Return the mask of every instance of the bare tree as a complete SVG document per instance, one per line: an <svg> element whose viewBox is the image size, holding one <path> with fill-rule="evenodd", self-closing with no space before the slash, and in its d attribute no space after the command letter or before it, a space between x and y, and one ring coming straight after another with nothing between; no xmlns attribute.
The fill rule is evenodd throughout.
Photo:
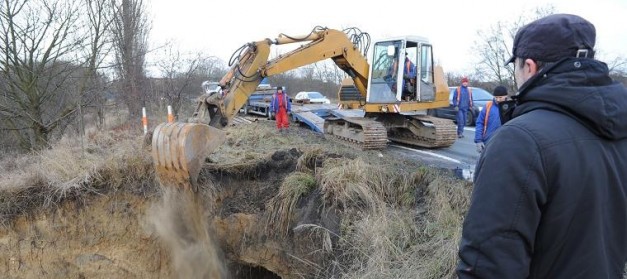
<svg viewBox="0 0 627 279"><path fill-rule="evenodd" d="M144 85L146 81L145 64L145 59L148 48L148 38L150 26L146 12L146 8L142 0L114 0L113 42L115 50L116 70L120 83L121 96L125 103L129 111L129 119L135 119L139 114L141 107L146 105L146 97Z"/></svg>
<svg viewBox="0 0 627 279"><path fill-rule="evenodd" d="M615 74L624 76L627 75L627 58L623 57L614 57L616 58L610 60L606 62L608 66L610 72L615 73Z"/></svg>
<svg viewBox="0 0 627 279"><path fill-rule="evenodd" d="M197 68L195 72L195 78L199 81L197 85L200 86L201 82L205 80L219 81L226 73L227 70L226 63L217 57L213 56L208 56L208 57L201 59Z"/></svg>
<svg viewBox="0 0 627 279"><path fill-rule="evenodd" d="M27 150L42 148L47 145L50 136L56 131L60 134L70 118L74 116L77 107L72 101L72 94L76 92L70 85L77 74L80 62L72 59L72 55L80 48L83 38L76 27L79 13L76 5L64 0L53 1L41 0L4 0L0 8L0 73L2 80L2 94L0 98L0 129L8 132L18 141L21 148Z"/></svg>
<svg viewBox="0 0 627 279"><path fill-rule="evenodd" d="M316 73L317 79L322 81L334 83L338 85L341 84L342 80L347 76L340 68L335 65L335 63L330 60L326 60L313 64Z"/></svg>
<svg viewBox="0 0 627 279"><path fill-rule="evenodd" d="M523 15L512 21L500 21L484 30L478 30L477 35L478 39L474 42L473 51L478 54L478 61L475 68L475 72L474 76L480 78L481 81L489 81L508 86L514 91L516 87L514 76L514 69L512 64L505 66L504 62L512 55L511 51L514 38L517 30L529 22L534 20L555 13L555 8L551 4L544 7L538 7L530 13L522 13Z"/></svg>
<svg viewBox="0 0 627 279"><path fill-rule="evenodd" d="M317 75L315 66L315 62L314 64L304 66L298 69L298 71L300 74L302 80L305 81L313 81L314 79Z"/></svg>
<svg viewBox="0 0 627 279"><path fill-rule="evenodd" d="M167 104L172 106L174 115L178 116L181 105L182 92L191 87L200 88L200 84L193 84L194 77L202 59L201 54L189 55L182 54L179 50L174 48L172 44L168 44L163 50L162 58L156 63L162 77L158 83L157 89L159 96L162 96Z"/></svg>
<svg viewBox="0 0 627 279"><path fill-rule="evenodd" d="M475 70L475 75L482 77L483 80L487 80L496 81L501 84L505 84L511 78L511 74L503 62L510 58L507 44L502 32L505 27L502 22L498 22L486 30L482 30L478 31L478 36L483 39L483 44L480 46L476 45L474 48L481 60L479 62Z"/></svg>
<svg viewBox="0 0 627 279"><path fill-rule="evenodd" d="M474 52L477 53L479 58L475 68L474 76L485 82L496 83L509 86L511 91L515 92L518 87L515 81L514 74L514 65L502 65L512 55L511 50L516 31L527 23L542 17L552 14L556 12L554 6L550 5L542 7L538 7L530 13L523 13L524 15L512 21L504 22L499 21L486 29L477 31L478 38L473 47ZM612 77L617 80L624 80L627 73L627 60L623 57L616 57L607 63Z"/></svg>
<svg viewBox="0 0 627 279"><path fill-rule="evenodd" d="M607 63L612 79L622 83L623 85L627 86L627 59L623 57L618 57L614 59L607 62Z"/></svg>
<svg viewBox="0 0 627 279"><path fill-rule="evenodd" d="M98 128L103 128L105 119L104 108L105 99L104 94L106 87L103 76L98 72L105 67L104 62L111 52L111 41L109 35L111 31L113 20L113 9L111 1L107 0L85 0L85 17L82 19L87 27L86 44L84 51L83 57L85 57L85 73L80 85L80 92L78 105L81 123L81 130L85 130L82 121L82 107L86 106L95 108L97 119L96 124Z"/></svg>

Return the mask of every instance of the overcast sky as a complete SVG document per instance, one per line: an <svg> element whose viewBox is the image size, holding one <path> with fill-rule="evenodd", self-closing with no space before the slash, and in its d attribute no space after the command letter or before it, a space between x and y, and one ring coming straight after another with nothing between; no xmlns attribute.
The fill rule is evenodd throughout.
<svg viewBox="0 0 627 279"><path fill-rule="evenodd" d="M247 42L257 41L266 38L274 38L281 33L295 36L306 34L314 27L318 25L340 30L349 27L357 27L371 35L372 39L406 35L416 35L427 37L433 45L436 59L446 70L462 74L471 70L474 59L471 49L478 30L483 30L499 21L513 20L540 7L554 6L556 12L577 14L592 22L598 31L596 48L602 54L599 58L627 57L627 0L604 0L584 1L562 0L519 0L515 1L491 0L380 1L359 1L327 0L304 1L290 0L267 1L253 0L212 1L192 0L152 0L147 2L152 20L151 46L159 45L168 40L176 42L180 50L203 53L219 57L226 62L234 51Z"/></svg>

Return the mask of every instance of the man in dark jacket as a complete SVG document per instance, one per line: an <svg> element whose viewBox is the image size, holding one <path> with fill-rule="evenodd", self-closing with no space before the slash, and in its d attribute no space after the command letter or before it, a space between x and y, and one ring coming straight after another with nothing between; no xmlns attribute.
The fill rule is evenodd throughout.
<svg viewBox="0 0 627 279"><path fill-rule="evenodd" d="M513 118L500 128L482 154L477 165L471 204L465 220L459 250L459 263L457 271L460 278L622 278L627 258L627 88L611 80L606 64L593 59L596 33L594 26L583 18L574 15L554 14L537 20L521 28L515 37L512 57L507 63L514 62L516 81L519 86L514 108L501 116Z"/></svg>

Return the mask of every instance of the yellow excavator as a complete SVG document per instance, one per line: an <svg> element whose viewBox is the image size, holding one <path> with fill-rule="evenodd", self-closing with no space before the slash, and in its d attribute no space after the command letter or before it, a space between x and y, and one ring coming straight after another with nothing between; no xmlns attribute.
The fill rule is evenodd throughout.
<svg viewBox="0 0 627 279"><path fill-rule="evenodd" d="M264 77L271 76L330 58L349 78L343 83L338 95L342 115L324 120L324 135L360 145L364 149L383 149L389 140L417 146L432 148L449 147L456 140L456 128L452 121L426 115L426 110L449 106L449 90L445 80L442 68L434 64L432 46L425 37L407 36L374 41L374 48L370 51L370 36L356 28L351 28L341 31L316 26L309 34L302 36L288 36L282 33L276 39L267 39L246 44L236 51L229 61L230 69L220 82L220 90L209 91L198 98L196 110L188 122L162 123L155 128L152 137L152 154L158 176L162 184L187 188L196 188L196 181L205 158L224 142L225 134L222 129L234 118ZM296 49L269 60L272 45L283 45L292 43L305 43ZM369 52L372 58L370 64L366 57Z"/></svg>

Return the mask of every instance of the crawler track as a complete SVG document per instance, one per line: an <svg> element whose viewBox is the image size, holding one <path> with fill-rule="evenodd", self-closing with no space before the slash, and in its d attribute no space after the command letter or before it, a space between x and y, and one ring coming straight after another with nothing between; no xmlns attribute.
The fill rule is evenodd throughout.
<svg viewBox="0 0 627 279"><path fill-rule="evenodd" d="M325 136L335 140L358 148L364 150L371 150L382 149L386 147L388 141L386 128L380 123L374 120L363 118L339 118L337 119L327 119L324 124Z"/></svg>
<svg viewBox="0 0 627 279"><path fill-rule="evenodd" d="M399 129L391 129L387 137L392 141L427 148L443 148L451 146L456 141L456 127L451 120L438 118L424 115L418 115L416 116L408 116L409 123L407 128Z"/></svg>

